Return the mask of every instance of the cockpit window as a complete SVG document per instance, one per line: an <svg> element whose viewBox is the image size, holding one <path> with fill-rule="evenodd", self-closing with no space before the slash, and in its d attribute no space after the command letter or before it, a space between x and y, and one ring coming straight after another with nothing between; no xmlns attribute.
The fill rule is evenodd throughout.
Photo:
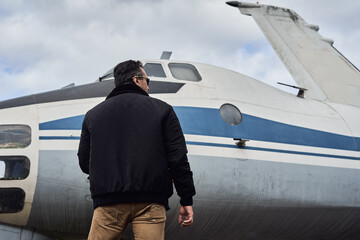
<svg viewBox="0 0 360 240"><path fill-rule="evenodd" d="M19 180L24 179L29 176L30 163L29 159L27 157L23 156L0 156L0 180Z"/></svg>
<svg viewBox="0 0 360 240"><path fill-rule="evenodd" d="M173 77L180 80L199 81L202 79L196 68L192 65L191 64L179 63L169 63L168 65L172 75L173 75Z"/></svg>
<svg viewBox="0 0 360 240"><path fill-rule="evenodd" d="M30 144L31 140L31 129L29 126L25 125L0 125L0 149L9 148L24 148L26 147Z"/></svg>
<svg viewBox="0 0 360 240"><path fill-rule="evenodd" d="M147 63L144 65L144 69L148 77L161 77L165 78L166 76L166 75L161 64L157 63Z"/></svg>

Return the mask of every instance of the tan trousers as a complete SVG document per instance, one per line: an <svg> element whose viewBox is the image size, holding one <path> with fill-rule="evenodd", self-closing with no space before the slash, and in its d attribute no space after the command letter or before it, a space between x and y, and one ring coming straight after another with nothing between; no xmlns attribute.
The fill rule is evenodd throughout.
<svg viewBox="0 0 360 240"><path fill-rule="evenodd" d="M128 224L131 222L135 239L136 240L164 240L164 234L166 215L165 207L163 205L154 203L123 203L106 206L97 207L94 211L91 227L88 238L88 240L119 240L123 232Z"/></svg>

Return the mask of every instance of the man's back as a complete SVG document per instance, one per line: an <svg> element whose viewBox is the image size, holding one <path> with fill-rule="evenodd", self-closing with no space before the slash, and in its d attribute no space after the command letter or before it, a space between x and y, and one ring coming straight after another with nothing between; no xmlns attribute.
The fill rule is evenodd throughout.
<svg viewBox="0 0 360 240"><path fill-rule="evenodd" d="M172 180L174 183L181 202L180 216L186 216L187 220L183 222L184 227L192 224L192 197L195 193L191 170L186 156L187 152L185 141L179 122L172 107L163 101L148 96L148 80L142 67L136 67L129 71L120 64L131 65L135 63L130 61L119 64L122 78L125 83L119 84L109 95L105 101L96 106L87 113L84 119L78 154L80 167L85 173L89 174L90 188L95 210L90 235L92 239L97 239L98 231L108 231L102 225L109 220L109 216L118 216L118 212L127 212L129 219L122 220L120 225L116 224L112 227L114 235L121 234L128 222L143 222L141 216L147 212L152 213L155 218L160 213L163 226L165 219L165 208L168 209L168 199L173 193ZM140 207L139 213L135 214L129 210ZM138 228L140 235L141 229L147 229L147 225ZM97 218L106 220L99 225ZM139 203L129 209L129 204ZM110 217L112 222L118 222ZM156 204L160 204L160 210ZM113 213L106 217L109 212ZM153 223L153 219L148 222Z"/></svg>

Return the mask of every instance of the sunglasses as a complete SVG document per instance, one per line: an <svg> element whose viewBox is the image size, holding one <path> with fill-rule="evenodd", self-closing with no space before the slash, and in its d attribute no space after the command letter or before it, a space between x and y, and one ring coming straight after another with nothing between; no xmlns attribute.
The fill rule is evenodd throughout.
<svg viewBox="0 0 360 240"><path fill-rule="evenodd" d="M145 79L147 83L147 85L149 85L150 79L146 77L142 76L135 76L136 78Z"/></svg>

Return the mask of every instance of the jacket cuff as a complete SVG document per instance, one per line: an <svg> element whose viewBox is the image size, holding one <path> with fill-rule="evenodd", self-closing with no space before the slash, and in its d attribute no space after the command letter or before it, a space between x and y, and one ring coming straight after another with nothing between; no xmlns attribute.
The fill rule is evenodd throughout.
<svg viewBox="0 0 360 240"><path fill-rule="evenodd" d="M193 201L192 197L187 197L189 198L181 198L180 201L181 206L191 206L193 205Z"/></svg>

